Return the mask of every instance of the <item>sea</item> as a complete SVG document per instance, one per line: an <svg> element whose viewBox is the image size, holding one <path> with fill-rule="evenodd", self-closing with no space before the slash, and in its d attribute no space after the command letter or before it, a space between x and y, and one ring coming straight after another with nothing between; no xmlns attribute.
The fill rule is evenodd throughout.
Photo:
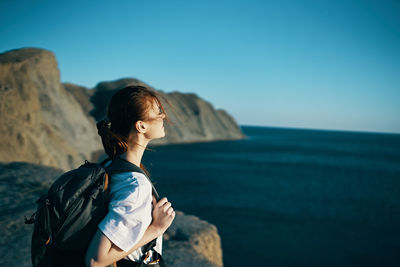
<svg viewBox="0 0 400 267"><path fill-rule="evenodd" d="M195 215L215 225L221 238L224 266L400 266L400 134L319 130L242 126L242 131L248 137L242 140L156 146L145 152L143 162L151 174L160 195L167 196L176 210Z"/></svg>

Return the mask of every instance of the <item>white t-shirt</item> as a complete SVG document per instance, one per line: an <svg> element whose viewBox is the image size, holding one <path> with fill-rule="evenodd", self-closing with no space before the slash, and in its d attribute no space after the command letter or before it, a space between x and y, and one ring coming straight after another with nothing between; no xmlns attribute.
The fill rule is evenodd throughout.
<svg viewBox="0 0 400 267"><path fill-rule="evenodd" d="M109 205L109 210L106 216L100 223L98 227L104 235L108 237L110 241L124 251L129 251L143 237L144 233L152 221L152 187L148 179L142 173L136 172L127 172L123 173L114 174L110 180L110 189L111 199ZM134 261L139 261L143 254L142 248L139 248L125 258ZM153 248L160 254L162 254L162 235L156 239L156 246ZM145 261L147 262L152 261L152 255Z"/></svg>

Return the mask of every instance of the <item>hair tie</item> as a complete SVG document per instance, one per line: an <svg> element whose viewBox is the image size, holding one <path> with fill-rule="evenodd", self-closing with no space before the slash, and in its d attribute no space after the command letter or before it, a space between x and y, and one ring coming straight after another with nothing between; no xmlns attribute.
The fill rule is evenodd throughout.
<svg viewBox="0 0 400 267"><path fill-rule="evenodd" d="M96 124L99 136L103 136L104 132L105 129L103 128L107 128L109 131L111 128L111 123L109 119L107 118L104 119L99 121Z"/></svg>
<svg viewBox="0 0 400 267"><path fill-rule="evenodd" d="M105 118L104 121L105 126L109 129L111 128L111 121L107 118Z"/></svg>

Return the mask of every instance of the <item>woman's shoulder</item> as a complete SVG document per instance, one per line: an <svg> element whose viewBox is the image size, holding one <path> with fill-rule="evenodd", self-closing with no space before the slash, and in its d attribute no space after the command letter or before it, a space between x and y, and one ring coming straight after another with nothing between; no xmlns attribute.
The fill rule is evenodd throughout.
<svg viewBox="0 0 400 267"><path fill-rule="evenodd" d="M111 176L115 179L111 179L118 183L128 183L133 185L142 186L151 186L150 182L144 174L139 172L123 172L121 173L116 173ZM105 162L104 166L107 167L111 164L112 160Z"/></svg>
<svg viewBox="0 0 400 267"><path fill-rule="evenodd" d="M148 180L145 175L139 172L125 172L121 173L117 173L113 175L112 176L111 180L113 180L117 183L125 183L137 186L151 186L150 182Z"/></svg>
<svg viewBox="0 0 400 267"><path fill-rule="evenodd" d="M114 174L111 178L111 194L120 196L117 198L124 197L135 198L137 197L142 198L152 192L152 187L150 183L144 174L137 172L125 172L123 173Z"/></svg>

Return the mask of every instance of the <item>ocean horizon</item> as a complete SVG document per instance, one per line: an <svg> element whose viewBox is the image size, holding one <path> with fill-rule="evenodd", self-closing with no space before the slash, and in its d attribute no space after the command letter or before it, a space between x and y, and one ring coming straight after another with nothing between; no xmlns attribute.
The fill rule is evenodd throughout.
<svg viewBox="0 0 400 267"><path fill-rule="evenodd" d="M253 128L263 128L276 129L297 130L303 130L327 132L342 132L347 133L345 132L353 133L357 133L376 134L383 134L400 135L400 132L381 131L365 130L346 129L342 129L314 128L300 127L280 126L266 126L260 125L244 124L240 124L239 127L243 129L244 128L252 127Z"/></svg>
<svg viewBox="0 0 400 267"><path fill-rule="evenodd" d="M254 126L241 126L247 138L242 140L156 146L145 153L143 161L150 172L160 195L167 196L177 210L198 216L217 226L221 238L224 266L244 266L252 264L263 266L399 266L400 245L400 134L390 133L377 133L335 130L318 130Z"/></svg>

